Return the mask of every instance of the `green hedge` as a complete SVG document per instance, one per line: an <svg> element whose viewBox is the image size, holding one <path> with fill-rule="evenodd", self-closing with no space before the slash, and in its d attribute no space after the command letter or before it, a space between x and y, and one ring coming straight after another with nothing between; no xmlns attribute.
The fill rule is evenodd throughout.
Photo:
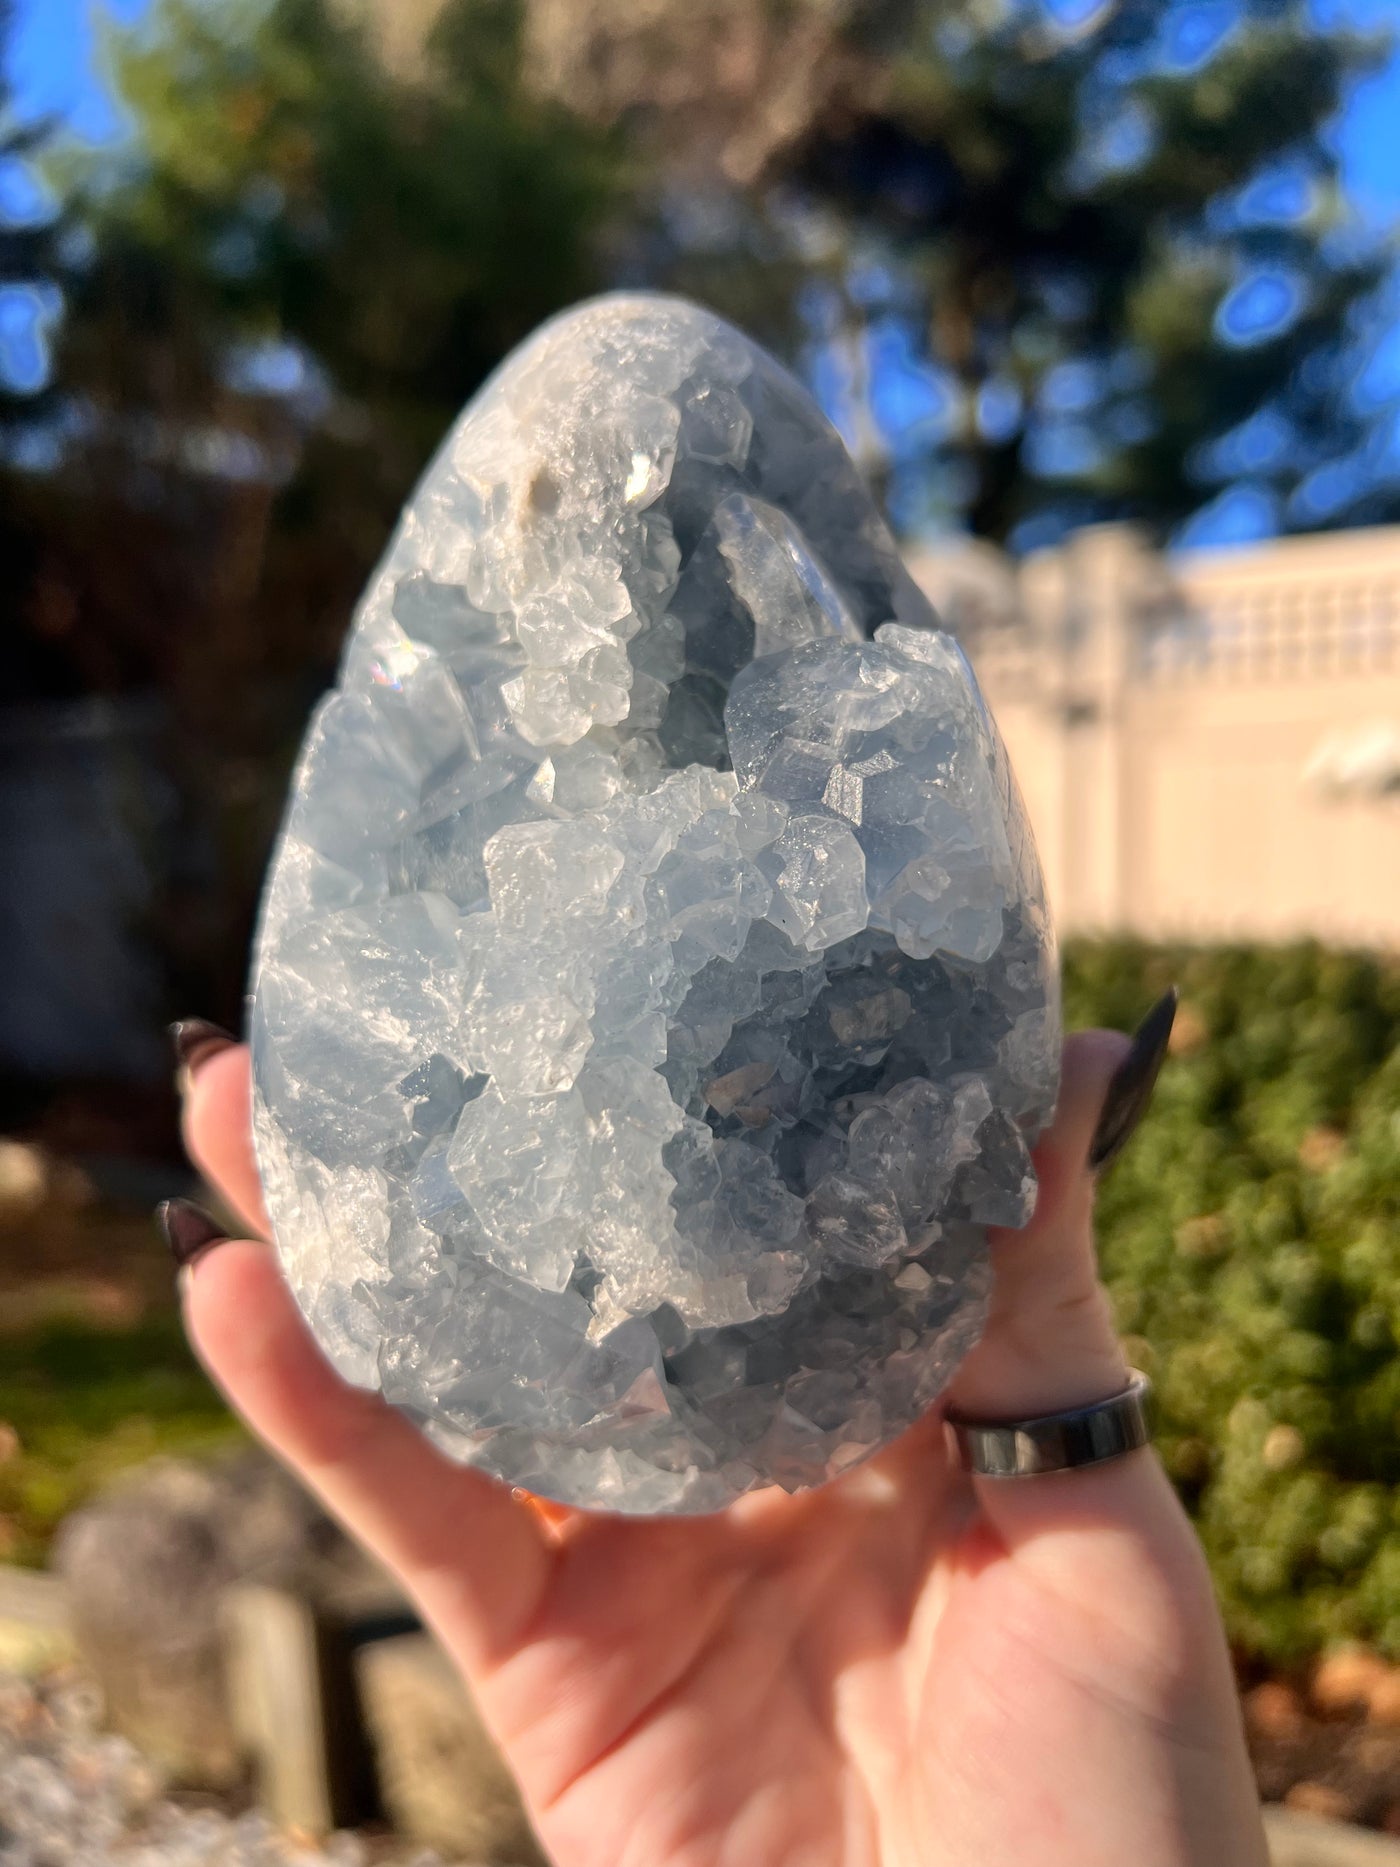
<svg viewBox="0 0 1400 1867"><path fill-rule="evenodd" d="M1177 1034L1149 1120L1102 1186L1099 1211L1103 1269L1132 1351L1158 1383L1161 1450L1205 1540L1233 1638L1242 1650L1287 1663L1340 1636L1360 1636L1400 1659L1400 963L1316 947L1175 949L1099 941L1072 945L1065 958L1068 1022L1129 1027L1173 980L1183 991Z"/></svg>

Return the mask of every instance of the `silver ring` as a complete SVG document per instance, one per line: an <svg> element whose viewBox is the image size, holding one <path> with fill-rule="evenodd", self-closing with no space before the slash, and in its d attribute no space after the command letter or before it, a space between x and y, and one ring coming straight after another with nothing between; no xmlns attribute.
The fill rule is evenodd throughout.
<svg viewBox="0 0 1400 1867"><path fill-rule="evenodd" d="M1124 1455L1147 1444L1150 1436L1146 1407L1152 1388L1147 1375L1132 1369L1126 1390L1099 1402L1018 1421L992 1422L948 1414L945 1423L964 1469L975 1475L1000 1478L1038 1475L1080 1468Z"/></svg>

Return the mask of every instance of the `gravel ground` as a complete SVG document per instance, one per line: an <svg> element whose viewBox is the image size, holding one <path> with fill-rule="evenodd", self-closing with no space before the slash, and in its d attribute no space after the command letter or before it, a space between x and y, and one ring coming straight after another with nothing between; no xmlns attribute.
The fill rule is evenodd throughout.
<svg viewBox="0 0 1400 1867"><path fill-rule="evenodd" d="M68 1668L36 1681L0 1670L0 1867L446 1867L433 1851L408 1849L385 1836L340 1832L321 1844L279 1830L258 1812L228 1813L197 1799L168 1796L155 1769L123 1738L100 1731L98 1694L78 1669ZM1400 1867L1400 1844L1341 1825L1274 1809L1268 1811L1276 1867Z"/></svg>
<svg viewBox="0 0 1400 1867"><path fill-rule="evenodd" d="M227 1813L202 1800L167 1796L158 1773L126 1740L100 1730L98 1694L78 1672L65 1670L38 1682L0 1671L0 1867L443 1867L438 1855L351 1833L339 1833L320 1843L280 1831L258 1812Z"/></svg>

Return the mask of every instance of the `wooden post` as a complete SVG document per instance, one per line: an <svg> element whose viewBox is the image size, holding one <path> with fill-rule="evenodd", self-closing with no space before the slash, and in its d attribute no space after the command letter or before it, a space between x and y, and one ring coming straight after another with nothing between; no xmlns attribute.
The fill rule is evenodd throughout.
<svg viewBox="0 0 1400 1867"><path fill-rule="evenodd" d="M1400 1867L1400 1841L1334 1821L1324 1820L1273 1806L1265 1811L1265 1825L1268 1833L1273 1867Z"/></svg>
<svg viewBox="0 0 1400 1867"><path fill-rule="evenodd" d="M76 1644L68 1591L60 1579L51 1575L0 1565L0 1667L23 1673L38 1672L50 1665L73 1658Z"/></svg>
<svg viewBox="0 0 1400 1867"><path fill-rule="evenodd" d="M318 1835L376 1813L373 1771L363 1733L351 1661L352 1639L348 1629L300 1595L274 1587L244 1583L228 1588L222 1608L232 1720L252 1766L260 1802L276 1822Z"/></svg>

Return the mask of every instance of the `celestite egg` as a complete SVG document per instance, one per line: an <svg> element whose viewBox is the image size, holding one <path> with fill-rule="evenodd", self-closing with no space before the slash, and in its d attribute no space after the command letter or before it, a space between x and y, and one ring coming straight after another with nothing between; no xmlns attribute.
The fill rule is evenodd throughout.
<svg viewBox="0 0 1400 1867"><path fill-rule="evenodd" d="M988 1287L984 1226L1024 1222L1035 1190L1027 1149L1056 1094L1059 1024L1055 951L1025 812L969 666L912 584L841 441L803 389L735 329L668 297L617 295L556 318L513 355L467 408L427 473L360 608L337 684L311 722L264 904L253 1010L258 1158L285 1271L325 1351L347 1380L379 1389L452 1455L554 1500L631 1512L710 1511L758 1485L809 1486L848 1468L905 1428L937 1394L981 1328Z"/></svg>

